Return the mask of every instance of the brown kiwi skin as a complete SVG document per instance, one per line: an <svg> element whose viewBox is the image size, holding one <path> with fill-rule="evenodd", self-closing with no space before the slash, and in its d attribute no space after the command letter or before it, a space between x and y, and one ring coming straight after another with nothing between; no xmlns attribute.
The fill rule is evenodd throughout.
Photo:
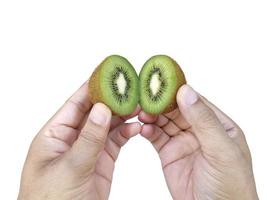
<svg viewBox="0 0 267 200"><path fill-rule="evenodd" d="M90 101L94 104L98 102L101 102L101 98L102 94L101 96L100 84L98 82L100 74L101 67L101 63L94 71L90 77L88 85L89 91L89 97Z"/></svg>
<svg viewBox="0 0 267 200"><path fill-rule="evenodd" d="M89 98L92 104L100 103L104 103L107 106L105 102L102 99L102 92L100 86L100 81L99 83L100 77L100 71L101 73L102 64L105 60L103 62L99 64L95 70L93 72L90 78L89 79L88 86L89 90L88 92ZM113 115L121 116L119 114L115 112L110 109Z"/></svg>
<svg viewBox="0 0 267 200"><path fill-rule="evenodd" d="M174 65L176 65L177 66L175 72L176 70L176 75L178 78L179 84L178 82L177 89L177 93L179 89L182 85L183 85L187 83L185 76L181 68L177 62L173 60ZM166 107L162 114L166 114L176 109L178 106L177 107L176 95L175 95L172 100L170 104Z"/></svg>

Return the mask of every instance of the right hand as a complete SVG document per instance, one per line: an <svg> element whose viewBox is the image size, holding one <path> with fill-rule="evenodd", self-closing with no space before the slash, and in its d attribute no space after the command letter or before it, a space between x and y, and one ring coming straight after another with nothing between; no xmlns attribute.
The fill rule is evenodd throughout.
<svg viewBox="0 0 267 200"><path fill-rule="evenodd" d="M168 187L174 199L193 200L193 199L204 200L212 199L253 200L258 199L252 168L252 163L249 149L242 131L232 120L217 108L198 94L188 85L184 85L179 90L177 94L177 100L178 108L172 112L167 114L156 116L152 116L147 114L142 111L139 115L139 120L145 123L142 127L141 135L150 140L159 154Z"/></svg>
<svg viewBox="0 0 267 200"><path fill-rule="evenodd" d="M83 199L104 200L108 199L110 191L115 162L118 157L121 147L132 137L140 132L141 126L139 123L125 123L126 120L137 115L141 109L137 108L133 114L125 117L111 116L111 112L109 108L100 102L92 106L88 94L88 83L85 83L63 106L47 123L36 136L31 145L23 170L19 195L18 200L36 200L40 199L53 200Z"/></svg>

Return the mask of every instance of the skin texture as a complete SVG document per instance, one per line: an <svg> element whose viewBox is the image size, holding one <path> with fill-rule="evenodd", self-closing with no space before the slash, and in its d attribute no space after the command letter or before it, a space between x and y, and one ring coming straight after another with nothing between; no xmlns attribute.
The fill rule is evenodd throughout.
<svg viewBox="0 0 267 200"><path fill-rule="evenodd" d="M102 200L108 199L114 168L114 164L117 158L121 147L132 137L139 133L151 142L159 154L167 184L174 200L215 200L219 199L228 200L258 200L253 174L251 156L243 132L233 121L212 104L192 90L189 86L185 85L180 88L177 95L177 102L179 108L167 114L154 116L145 113L138 108L129 116L123 118L119 117L112 117L111 112L108 107L101 103L92 105L88 96L88 85L86 82L44 126L33 140L22 173L20 190L18 200L59 200L81 200L85 199ZM126 120L137 115L140 121L144 122L143 127L138 123L125 124Z"/></svg>
<svg viewBox="0 0 267 200"><path fill-rule="evenodd" d="M126 124L125 121L139 113L140 109L138 107L133 114L122 118L118 117L112 117L109 108L103 104L99 103L92 105L88 96L88 83L85 83L63 106L47 123L40 131L32 142L23 170L19 195L18 200L56 200L60 199L64 200L83 199L106 200L109 195L114 167L114 164L117 158L121 147L132 137L139 133L142 126L138 123L132 123Z"/></svg>
<svg viewBox="0 0 267 200"><path fill-rule="evenodd" d="M156 116L149 115L142 111L139 115L139 120L143 122L141 134L151 142L159 154L161 161L163 170L168 187L174 200L237 200L254 200L258 199L253 175L252 166L251 155L242 130L226 115L203 97L199 96L190 86L184 85L179 90L177 96L177 103L179 108L170 113Z"/></svg>

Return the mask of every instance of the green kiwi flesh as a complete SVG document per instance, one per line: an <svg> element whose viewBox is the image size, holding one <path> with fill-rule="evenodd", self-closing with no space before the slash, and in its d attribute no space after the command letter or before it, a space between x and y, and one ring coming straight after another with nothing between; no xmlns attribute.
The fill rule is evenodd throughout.
<svg viewBox="0 0 267 200"><path fill-rule="evenodd" d="M90 78L89 83L89 96L92 103L101 102L105 104L111 109L114 114L121 116L127 115L133 113L138 103L139 99L139 82L137 74L133 67L127 59L121 56L117 55L111 55L104 60L95 70Z"/></svg>
<svg viewBox="0 0 267 200"><path fill-rule="evenodd" d="M139 75L139 80L140 104L142 108L146 113L155 114L165 113L169 112L173 110L177 107L176 98L176 94L178 90L182 85L186 83L185 77L183 72L178 64L173 59L168 56L164 55L157 55L150 58L144 65Z"/></svg>

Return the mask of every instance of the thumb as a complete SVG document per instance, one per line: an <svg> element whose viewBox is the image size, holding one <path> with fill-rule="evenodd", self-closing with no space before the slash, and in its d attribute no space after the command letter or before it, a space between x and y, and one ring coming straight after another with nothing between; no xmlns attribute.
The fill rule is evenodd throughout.
<svg viewBox="0 0 267 200"><path fill-rule="evenodd" d="M111 112L108 107L101 103L96 103L92 108L90 112L87 120L78 138L72 147L70 153L71 159L73 163L76 167L81 167L86 170L90 169L90 168L94 167L97 157L99 153L103 148L109 131L111 120Z"/></svg>
<svg viewBox="0 0 267 200"><path fill-rule="evenodd" d="M211 109L200 99L198 94L191 87L187 85L183 85L179 90L177 94L177 101L180 111L185 119L191 127L192 131L197 138L201 146L202 150L206 150L210 152L216 153L225 152L226 148L229 149L229 146L232 145L232 141L227 134L223 126L212 109Z"/></svg>

